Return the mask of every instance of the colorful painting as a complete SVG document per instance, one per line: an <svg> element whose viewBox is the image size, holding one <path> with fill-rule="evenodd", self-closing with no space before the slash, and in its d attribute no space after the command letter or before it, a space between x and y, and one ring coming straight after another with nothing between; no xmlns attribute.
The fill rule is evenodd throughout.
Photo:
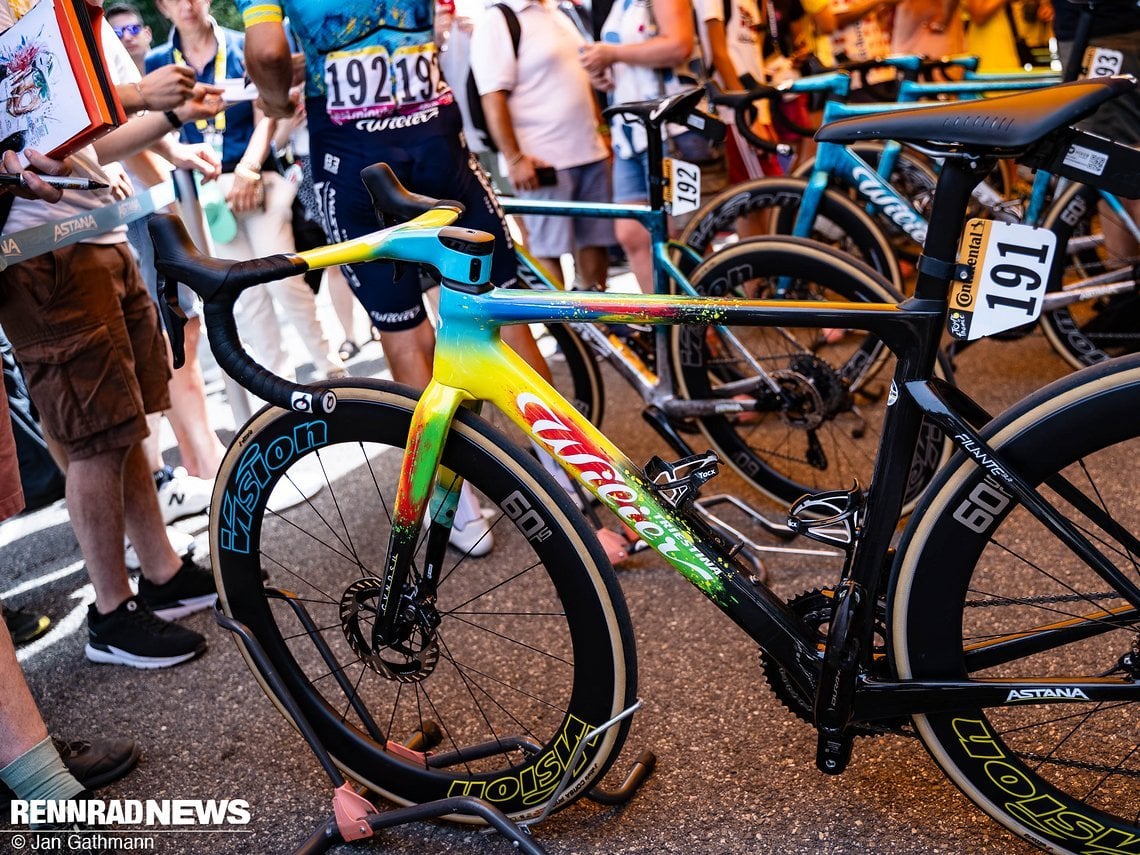
<svg viewBox="0 0 1140 855"><path fill-rule="evenodd" d="M86 128L89 124L80 91L74 79L59 28L52 0L42 0L0 38L0 146L16 148L31 147L47 153Z"/></svg>

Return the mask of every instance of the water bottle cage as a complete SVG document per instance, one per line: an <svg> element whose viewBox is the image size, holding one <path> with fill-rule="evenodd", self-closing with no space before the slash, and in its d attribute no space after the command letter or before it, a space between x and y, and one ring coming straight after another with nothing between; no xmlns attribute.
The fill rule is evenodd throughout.
<svg viewBox="0 0 1140 855"><path fill-rule="evenodd" d="M699 494L699 489L719 472L719 459L714 452L708 451L702 454L696 454L682 458L674 463L669 463L655 456L645 465L645 473L653 484L659 497L666 505L675 510L688 510Z"/></svg>
<svg viewBox="0 0 1140 855"><path fill-rule="evenodd" d="M865 503L864 493L856 480L851 489L820 492L801 497L789 510L788 527L794 532L818 541L842 547L848 552L852 550L861 512Z"/></svg>

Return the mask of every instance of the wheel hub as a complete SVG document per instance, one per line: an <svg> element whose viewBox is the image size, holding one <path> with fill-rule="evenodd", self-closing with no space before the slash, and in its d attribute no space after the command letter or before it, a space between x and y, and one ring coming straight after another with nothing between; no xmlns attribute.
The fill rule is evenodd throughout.
<svg viewBox="0 0 1140 855"><path fill-rule="evenodd" d="M362 662L378 674L398 682L420 682L432 673L439 658L439 651L435 628L439 625L438 614L429 606L419 603L408 597L404 597L392 639L383 639L376 630L383 594L383 582L374 576L356 581L345 590L340 603L340 615L342 630L349 645Z"/></svg>

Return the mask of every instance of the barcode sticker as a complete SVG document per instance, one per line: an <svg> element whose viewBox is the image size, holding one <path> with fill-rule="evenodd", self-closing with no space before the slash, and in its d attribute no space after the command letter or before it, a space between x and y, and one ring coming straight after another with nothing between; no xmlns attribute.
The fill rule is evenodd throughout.
<svg viewBox="0 0 1140 855"><path fill-rule="evenodd" d="M1107 164L1108 158L1107 154L1078 145L1071 145L1068 150L1063 160L1063 164L1082 171L1097 175L1103 174L1104 169Z"/></svg>

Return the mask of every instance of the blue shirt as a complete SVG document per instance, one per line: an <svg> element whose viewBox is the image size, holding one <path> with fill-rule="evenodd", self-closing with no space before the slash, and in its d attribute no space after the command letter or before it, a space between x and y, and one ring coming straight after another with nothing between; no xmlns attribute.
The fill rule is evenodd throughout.
<svg viewBox="0 0 1140 855"><path fill-rule="evenodd" d="M189 122L181 128L181 140L187 143L202 143L207 137L221 130L223 171L231 173L244 154L255 127L252 102L238 102L227 106L220 117L197 122ZM239 79L245 76L244 53L244 34L215 25L215 32L221 42L217 59L209 62L197 76L198 81L212 84L221 79ZM181 54L181 43L177 30L172 27L170 39L164 44L149 51L145 60L145 68L148 73L162 66L178 62ZM217 71L224 67L224 74L217 75Z"/></svg>

